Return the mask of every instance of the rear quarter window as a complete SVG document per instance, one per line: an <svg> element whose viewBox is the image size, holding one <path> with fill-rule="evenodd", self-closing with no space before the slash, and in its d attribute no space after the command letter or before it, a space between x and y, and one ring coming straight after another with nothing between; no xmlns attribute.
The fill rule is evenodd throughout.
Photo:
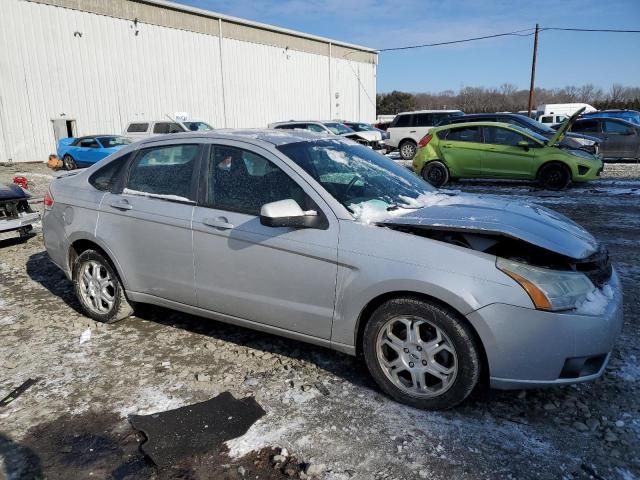
<svg viewBox="0 0 640 480"><path fill-rule="evenodd" d="M128 126L127 131L129 133L143 133L147 131L150 124L146 123L132 123Z"/></svg>
<svg viewBox="0 0 640 480"><path fill-rule="evenodd" d="M95 188L101 191L112 191L114 186L115 186L122 170L133 153L131 152L112 161L92 174L89 178L89 183Z"/></svg>

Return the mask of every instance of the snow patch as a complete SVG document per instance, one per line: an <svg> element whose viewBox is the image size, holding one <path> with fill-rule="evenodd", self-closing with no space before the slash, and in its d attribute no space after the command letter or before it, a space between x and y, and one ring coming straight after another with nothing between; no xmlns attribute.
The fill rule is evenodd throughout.
<svg viewBox="0 0 640 480"><path fill-rule="evenodd" d="M630 355L622 367L618 369L613 371L613 374L625 381L631 382L635 382L640 380L640 363L635 355Z"/></svg>
<svg viewBox="0 0 640 480"><path fill-rule="evenodd" d="M609 284L605 284L602 288L598 288L587 294L586 298L576 304L576 313L587 315L602 315L606 310L610 301L614 298L615 294L613 289Z"/></svg>
<svg viewBox="0 0 640 480"><path fill-rule="evenodd" d="M330 159L338 163L348 165L349 161L345 152L336 150L327 149L325 151Z"/></svg>
<svg viewBox="0 0 640 480"><path fill-rule="evenodd" d="M252 425L250 429L243 436L227 441L226 445L229 449L229 457L234 458L241 457L252 451L258 450L265 447L282 444L282 439L289 434L295 431L300 431L304 425L304 420L298 417L284 423L279 423L276 425L270 421L272 415L268 415Z"/></svg>
<svg viewBox="0 0 640 480"><path fill-rule="evenodd" d="M15 317L11 316L5 316L7 317L0 318L0 326L7 326L11 325L15 323Z"/></svg>
<svg viewBox="0 0 640 480"><path fill-rule="evenodd" d="M185 202L192 203L196 203L191 200L185 197L173 195L163 194L157 194L139 191L126 188L123 191L124 194L140 196L169 200Z"/></svg>
<svg viewBox="0 0 640 480"><path fill-rule="evenodd" d="M122 405L114 410L124 418L132 414L141 415L147 415L171 410L185 406L188 402L182 398L177 397L150 387L146 387L139 392L136 396L131 398L132 403ZM184 385L175 385L174 389L184 388Z"/></svg>
<svg viewBox="0 0 640 480"><path fill-rule="evenodd" d="M457 198L450 195L433 192L422 194L415 198L404 196L398 197L404 202L394 206L395 208L388 210L391 205L385 201L374 199L364 202L356 204L350 204L349 207L352 211L358 222L369 224L379 222L389 218L404 215L413 210L438 204L445 204L450 198Z"/></svg>
<svg viewBox="0 0 640 480"><path fill-rule="evenodd" d="M91 338L91 330L92 329L88 328L87 329L83 331L81 335L79 340L79 344L82 344L88 342Z"/></svg>
<svg viewBox="0 0 640 480"><path fill-rule="evenodd" d="M627 469L622 468L617 466L616 471L622 480L637 480L638 477L637 477L631 472Z"/></svg>

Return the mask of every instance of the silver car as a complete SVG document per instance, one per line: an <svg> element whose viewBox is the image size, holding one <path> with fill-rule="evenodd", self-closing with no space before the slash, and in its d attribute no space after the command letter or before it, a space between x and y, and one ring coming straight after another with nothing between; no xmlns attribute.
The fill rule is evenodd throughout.
<svg viewBox="0 0 640 480"><path fill-rule="evenodd" d="M139 301L281 335L363 357L380 388L400 402L426 409L450 408L464 400L483 375L494 388L510 389L557 385L592 380L602 375L623 322L620 283L605 248L580 226L549 209L508 200L440 192L385 157L350 140L299 131L249 130L187 133L141 140L87 169L53 180L45 200L44 239L50 257L72 281L85 314L98 321L113 322L129 316Z"/></svg>

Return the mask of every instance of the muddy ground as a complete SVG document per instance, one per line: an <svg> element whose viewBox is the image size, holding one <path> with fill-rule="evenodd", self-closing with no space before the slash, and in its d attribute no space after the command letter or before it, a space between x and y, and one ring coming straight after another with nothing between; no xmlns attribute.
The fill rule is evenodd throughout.
<svg viewBox="0 0 640 480"><path fill-rule="evenodd" d="M625 287L625 327L604 377L593 383L545 390L503 392L478 389L462 406L448 412L424 412L394 403L377 389L360 360L317 347L159 308L146 308L117 325L101 326L81 315L69 281L48 261L39 232L26 242L0 241L0 399L30 378L38 381L6 407L0 407L0 479L43 478L114 478L118 479L179 478L304 478L310 476L327 479L444 479L457 478L626 479L640 478L640 254L640 165L608 165L601 181L560 193L545 192L523 183L464 182L450 186L464 191L497 193L532 201L556 209L582 224L608 245ZM164 468L156 467L138 451L144 437L130 427L127 415L155 413L209 399L226 390L238 398L253 396L266 412L242 437ZM43 195L52 173L42 165L0 166L0 182L22 173L29 179L36 199Z"/></svg>

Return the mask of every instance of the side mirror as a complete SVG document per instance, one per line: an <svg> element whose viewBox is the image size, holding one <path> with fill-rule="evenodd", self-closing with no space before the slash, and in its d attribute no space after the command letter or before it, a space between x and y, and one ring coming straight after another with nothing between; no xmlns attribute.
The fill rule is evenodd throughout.
<svg viewBox="0 0 640 480"><path fill-rule="evenodd" d="M303 211L296 201L292 199L286 199L279 201L272 202L262 205L260 213L260 221L262 225L273 227L313 228L319 226L320 222L320 217L316 211Z"/></svg>
<svg viewBox="0 0 640 480"><path fill-rule="evenodd" d="M517 145L518 146L522 148L526 151L528 151L530 147L530 146L529 142L525 140L522 140L518 142Z"/></svg>

